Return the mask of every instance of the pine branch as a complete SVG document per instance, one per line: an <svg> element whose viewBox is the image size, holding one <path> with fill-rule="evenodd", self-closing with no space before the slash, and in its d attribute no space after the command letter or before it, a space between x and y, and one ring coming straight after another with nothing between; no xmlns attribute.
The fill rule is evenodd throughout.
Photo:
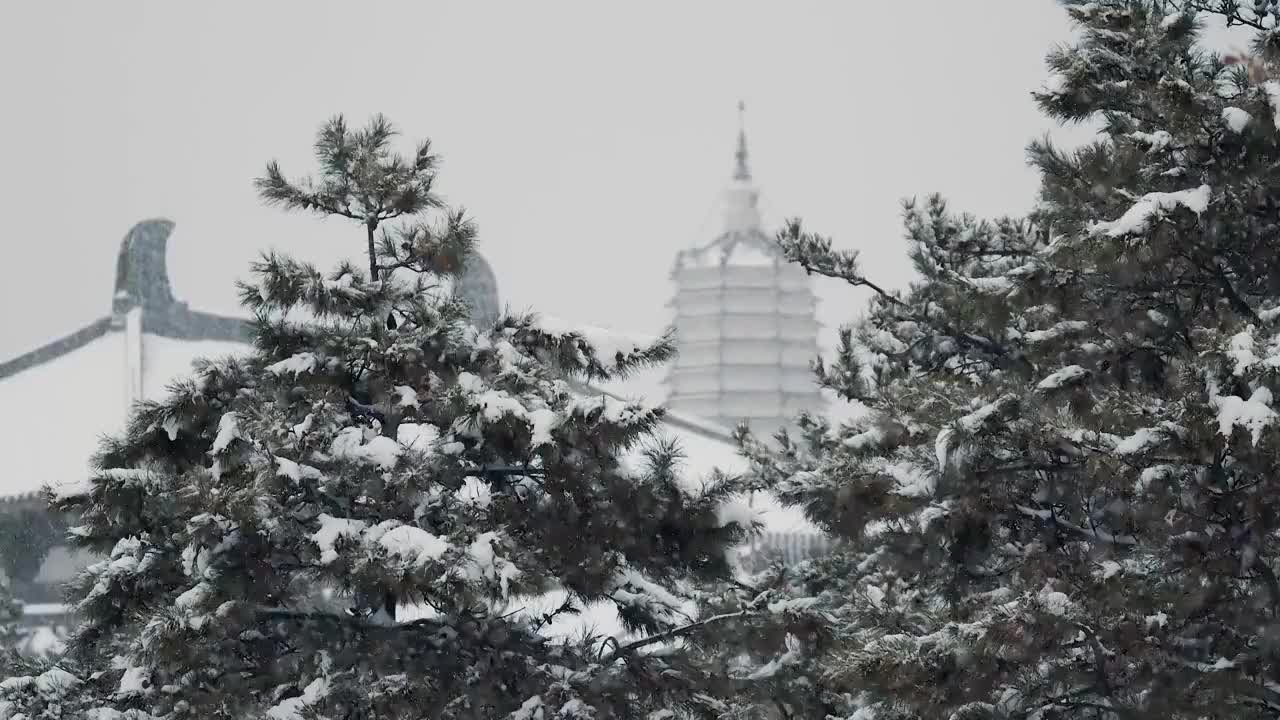
<svg viewBox="0 0 1280 720"><path fill-rule="evenodd" d="M1266 27L1259 18L1250 18L1245 16L1240 12L1238 7L1233 7L1226 3L1220 2L1217 6L1213 6L1208 3L1196 0L1187 0L1185 8L1193 11L1210 13L1224 18L1229 26L1233 25L1242 25L1260 31L1270 32L1270 28Z"/></svg>
<svg viewBox="0 0 1280 720"><path fill-rule="evenodd" d="M1049 522L1064 530L1083 538L1125 546L1137 546L1137 540L1131 536L1125 535L1117 535L1104 531L1085 528L1066 521L1059 517L1051 510L1038 510L1024 506L1018 504L1017 508L1022 514Z"/></svg>
<svg viewBox="0 0 1280 720"><path fill-rule="evenodd" d="M1220 263L1215 263L1214 271L1231 307L1257 325L1261 325L1262 321L1256 312L1237 291Z"/></svg>
<svg viewBox="0 0 1280 720"><path fill-rule="evenodd" d="M363 221L366 217L351 212L349 207L341 206L317 193L307 191L290 183L284 176L278 162L273 161L268 164L265 177L256 179L254 183L261 197L268 206L280 206L288 210L302 210L342 216L351 219Z"/></svg>
<svg viewBox="0 0 1280 720"><path fill-rule="evenodd" d="M601 664L608 665L623 657L629 655L644 647L679 637L705 626L753 614L754 610L741 610L733 612L720 614L659 633L621 646L603 660Z"/></svg>
<svg viewBox="0 0 1280 720"><path fill-rule="evenodd" d="M776 240L789 260L798 264L808 273L842 280L855 287L867 287L892 304L906 305L901 299L867 278L859 270L858 255L856 251L833 251L831 239L803 231L799 219L789 220L783 231L779 232Z"/></svg>

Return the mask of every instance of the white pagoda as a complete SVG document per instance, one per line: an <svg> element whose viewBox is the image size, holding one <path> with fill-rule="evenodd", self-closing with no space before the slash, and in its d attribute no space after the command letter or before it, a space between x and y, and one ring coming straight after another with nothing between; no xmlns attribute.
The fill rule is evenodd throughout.
<svg viewBox="0 0 1280 720"><path fill-rule="evenodd" d="M740 122L734 175L725 195L722 230L709 244L679 252L671 274L677 290L668 305L673 309L678 356L666 376L667 406L677 413L696 416L730 429L745 421L758 436L769 436L781 428L790 427L800 411L821 412L824 403L809 364L819 351L816 299L806 272L785 259L771 236L764 231L758 204L759 194L749 170L745 130L741 124L743 105L739 104Z"/></svg>

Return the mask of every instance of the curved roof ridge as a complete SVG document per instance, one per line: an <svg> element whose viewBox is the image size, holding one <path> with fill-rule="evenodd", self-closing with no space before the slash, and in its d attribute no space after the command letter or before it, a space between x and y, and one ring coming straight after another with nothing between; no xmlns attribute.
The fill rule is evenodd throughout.
<svg viewBox="0 0 1280 720"><path fill-rule="evenodd" d="M176 223L167 218L155 217L135 223L121 241L117 259L116 275L110 313L73 332L0 363L0 380L59 358L84 346L112 330L118 317L137 305L143 308L143 331L148 334L183 340L212 340L250 343L247 319L190 309L175 297L167 271L167 243Z"/></svg>
<svg viewBox="0 0 1280 720"><path fill-rule="evenodd" d="M67 335L0 363L0 380L28 369L56 359L84 346L107 333L112 327L112 318L107 315Z"/></svg>

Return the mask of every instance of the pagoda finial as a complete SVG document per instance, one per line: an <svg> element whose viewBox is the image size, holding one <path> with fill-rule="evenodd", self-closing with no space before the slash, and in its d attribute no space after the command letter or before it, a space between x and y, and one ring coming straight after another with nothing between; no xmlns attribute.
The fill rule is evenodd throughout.
<svg viewBox="0 0 1280 720"><path fill-rule="evenodd" d="M738 146L735 154L736 160L736 166L734 176L734 180L745 181L749 181L751 177L750 171L748 165L748 155L745 132L745 102L740 100L738 103L739 123Z"/></svg>

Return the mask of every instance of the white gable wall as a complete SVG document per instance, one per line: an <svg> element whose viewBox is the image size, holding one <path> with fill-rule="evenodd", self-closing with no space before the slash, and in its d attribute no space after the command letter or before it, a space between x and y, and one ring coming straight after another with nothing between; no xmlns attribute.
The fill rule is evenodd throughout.
<svg viewBox="0 0 1280 720"><path fill-rule="evenodd" d="M193 360L202 356L217 356L248 350L248 345L228 342L181 340L114 330L69 353L0 380L0 406L12 420L0 437L0 496L17 496L37 492L43 485L83 480L101 437L123 431L133 387L140 385L142 398L158 399L171 381L190 372ZM130 336L140 342L141 348L128 342Z"/></svg>

